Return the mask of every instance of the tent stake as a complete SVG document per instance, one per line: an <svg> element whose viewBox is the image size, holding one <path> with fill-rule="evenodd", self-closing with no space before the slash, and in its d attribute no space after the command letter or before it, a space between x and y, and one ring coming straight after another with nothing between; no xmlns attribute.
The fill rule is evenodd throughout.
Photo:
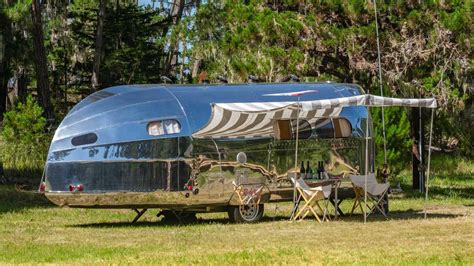
<svg viewBox="0 0 474 266"><path fill-rule="evenodd" d="M430 170L431 151L432 139L433 123L434 113L434 109L432 109L431 112L430 132L429 139L428 158L427 169L426 181L425 196L424 216L425 220L427 218L427 214L426 205L428 201L428 197Z"/></svg>

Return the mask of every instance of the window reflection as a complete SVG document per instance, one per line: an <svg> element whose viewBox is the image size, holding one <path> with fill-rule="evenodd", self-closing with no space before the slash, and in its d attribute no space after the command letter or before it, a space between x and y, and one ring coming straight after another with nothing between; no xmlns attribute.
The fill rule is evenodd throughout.
<svg viewBox="0 0 474 266"><path fill-rule="evenodd" d="M185 185L189 180L191 172L191 167L183 161L174 161L170 162L170 175L171 173L170 180L170 190L173 191L178 191L183 190Z"/></svg>
<svg viewBox="0 0 474 266"><path fill-rule="evenodd" d="M49 163L46 170L47 179L50 184L52 191L67 191L70 184L75 183L84 184L85 191L90 192L124 191L143 192L148 192L167 189L168 172L169 163L164 161L146 162L130 162L103 162L81 163L76 162L68 163Z"/></svg>

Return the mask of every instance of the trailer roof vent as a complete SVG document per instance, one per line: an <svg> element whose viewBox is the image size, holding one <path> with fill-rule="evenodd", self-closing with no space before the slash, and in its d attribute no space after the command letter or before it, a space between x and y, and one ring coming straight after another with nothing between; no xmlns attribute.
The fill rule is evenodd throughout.
<svg viewBox="0 0 474 266"><path fill-rule="evenodd" d="M109 97L115 95L115 93L113 93L103 90L102 90L88 96L88 100L92 101L90 102L95 102Z"/></svg>

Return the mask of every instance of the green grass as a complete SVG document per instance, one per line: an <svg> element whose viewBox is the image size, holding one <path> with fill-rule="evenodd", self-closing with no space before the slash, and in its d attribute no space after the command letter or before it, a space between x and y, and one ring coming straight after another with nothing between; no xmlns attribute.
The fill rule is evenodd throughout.
<svg viewBox="0 0 474 266"><path fill-rule="evenodd" d="M310 219L300 222L287 222L291 204L267 204L264 220L257 224L229 224L225 214L201 214L199 223L191 225L173 225L161 223L154 215L158 211L146 213L141 221L133 226L129 222L135 213L130 210L105 210L58 208L51 205L40 195L32 192L18 191L13 186L0 186L0 263L112 264L293 264L474 264L474 162L460 161L453 169L447 166L435 168L432 181L432 196L429 205L429 217L425 221L422 214L424 203L423 196L408 189L406 175L398 179L404 182L404 193L391 195L390 207L392 212L388 221L378 216L370 217L366 225L359 214L321 225ZM353 202L347 201L341 206L347 211Z"/></svg>

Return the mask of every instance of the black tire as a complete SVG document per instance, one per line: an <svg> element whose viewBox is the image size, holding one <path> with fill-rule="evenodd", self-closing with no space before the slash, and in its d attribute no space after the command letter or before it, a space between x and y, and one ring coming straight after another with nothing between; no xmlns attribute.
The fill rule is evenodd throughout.
<svg viewBox="0 0 474 266"><path fill-rule="evenodd" d="M257 222L263 217L264 209L264 204L249 204L251 205L229 206L228 213L230 221L234 223L253 223Z"/></svg>

